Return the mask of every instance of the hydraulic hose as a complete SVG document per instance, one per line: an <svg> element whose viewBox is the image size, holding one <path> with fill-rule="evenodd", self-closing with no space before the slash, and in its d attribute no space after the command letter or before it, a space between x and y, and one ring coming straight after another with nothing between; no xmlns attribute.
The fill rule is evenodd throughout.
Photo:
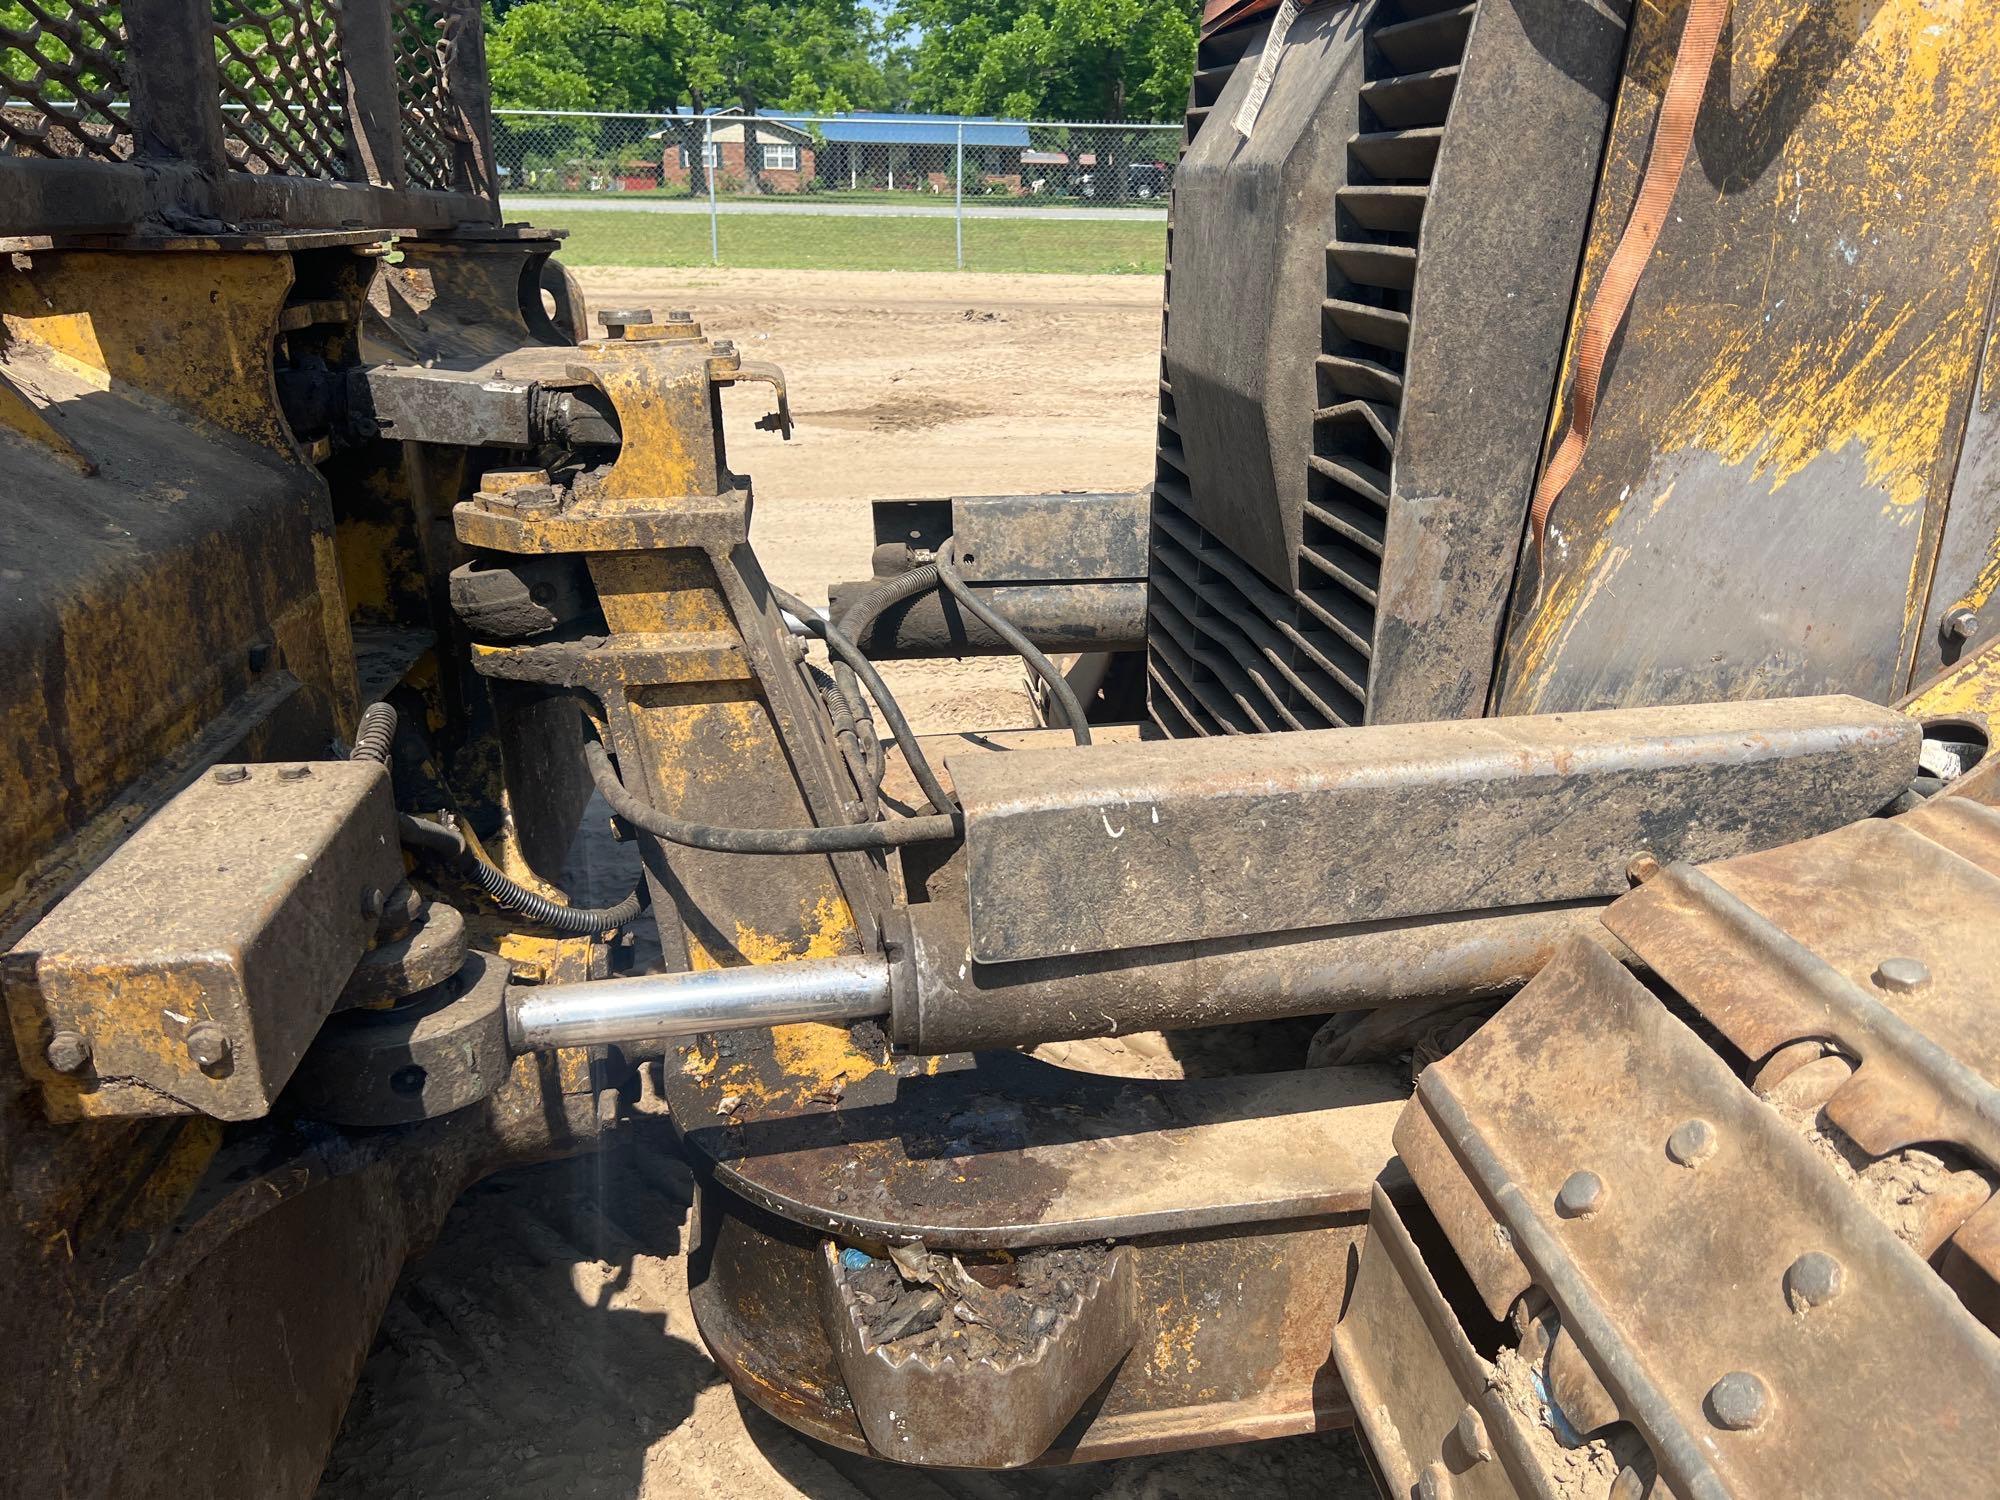
<svg viewBox="0 0 2000 1500"><path fill-rule="evenodd" d="M956 569L956 541L948 539L938 560L930 566L940 584L963 607L1008 644L1044 682L1062 710L1077 745L1087 746L1092 742L1084 711L1071 685L1052 661L1021 631L977 597Z"/></svg>
<svg viewBox="0 0 2000 1500"><path fill-rule="evenodd" d="M946 791L927 760L903 712L873 664L863 654L844 630L787 592L772 585L772 594L776 601L826 642L831 653L854 670L876 701L913 774L934 809L943 814L955 814L960 810L955 799Z"/></svg>
<svg viewBox="0 0 2000 1500"><path fill-rule="evenodd" d="M700 824L675 818L642 801L625 787L601 742L592 737L583 749L594 786L617 817L649 834L682 846L718 853L772 855L822 854L883 849L916 843L948 840L961 836L962 818L954 813L867 823L783 829L737 828Z"/></svg>
<svg viewBox="0 0 2000 1500"><path fill-rule="evenodd" d="M599 935L613 931L633 921L645 907L646 893L643 880L617 905L605 908L569 906L555 902L513 880L474 853L461 835L440 823L399 813L398 824L402 843L438 856L480 888L495 904L533 924L567 936ZM386 702L377 702L362 712L350 760L387 764L399 723L397 711Z"/></svg>

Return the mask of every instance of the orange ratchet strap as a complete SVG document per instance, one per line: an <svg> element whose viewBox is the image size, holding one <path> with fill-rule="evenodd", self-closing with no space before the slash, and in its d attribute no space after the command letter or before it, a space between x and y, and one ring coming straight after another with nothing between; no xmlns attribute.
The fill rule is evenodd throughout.
<svg viewBox="0 0 2000 1500"><path fill-rule="evenodd" d="M1655 127L1652 149L1635 206L1583 321L1568 425L1536 488L1529 513L1532 546L1539 572L1550 512L1578 470L1590 440L1605 359L1611 342L1628 313L1637 285L1654 251L1682 177L1729 0L1691 0L1671 74Z"/></svg>

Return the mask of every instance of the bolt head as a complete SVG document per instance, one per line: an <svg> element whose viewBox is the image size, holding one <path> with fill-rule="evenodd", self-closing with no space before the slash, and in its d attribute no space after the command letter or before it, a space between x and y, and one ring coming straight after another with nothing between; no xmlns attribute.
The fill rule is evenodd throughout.
<svg viewBox="0 0 2000 1500"><path fill-rule="evenodd" d="M1788 1303L1794 1311L1802 1313L1812 1308L1823 1306L1839 1295L1844 1287L1844 1269L1839 1261L1824 1252L1810 1251L1797 1258L1787 1270L1784 1277L1784 1289Z"/></svg>
<svg viewBox="0 0 2000 1500"><path fill-rule="evenodd" d="M1657 856L1650 851L1641 850L1628 861L1627 874L1629 883L1635 887L1644 884L1658 875L1663 867Z"/></svg>
<svg viewBox="0 0 2000 1500"><path fill-rule="evenodd" d="M693 315L690 310L682 309L672 309L667 312L665 321L671 324L685 324L693 321Z"/></svg>
<svg viewBox="0 0 2000 1500"><path fill-rule="evenodd" d="M379 887L371 887L364 890L361 897L361 910L363 915L370 918L380 918L386 907L386 895Z"/></svg>
<svg viewBox="0 0 2000 1500"><path fill-rule="evenodd" d="M1442 1462L1432 1462L1424 1470L1419 1479L1416 1489L1418 1500L1450 1500L1452 1489L1450 1472Z"/></svg>
<svg viewBox="0 0 2000 1500"><path fill-rule="evenodd" d="M191 1060L205 1073L215 1075L226 1069L232 1054L232 1046L228 1037L221 1027L211 1022L200 1022L190 1029L185 1038L185 1046Z"/></svg>
<svg viewBox="0 0 2000 1500"><path fill-rule="evenodd" d="M1697 1166L1714 1154L1717 1146L1717 1135L1711 1124L1704 1119L1692 1118L1677 1125L1668 1138L1667 1151L1670 1158L1680 1165L1691 1168Z"/></svg>
<svg viewBox="0 0 2000 1500"><path fill-rule="evenodd" d="M1562 1184L1556 1196L1556 1209L1563 1218L1580 1218L1594 1213L1602 1206L1606 1190L1601 1178L1594 1172L1584 1170L1572 1173Z"/></svg>
<svg viewBox="0 0 2000 1500"><path fill-rule="evenodd" d="M81 1071L89 1061L91 1050L87 1038L74 1030L57 1030L50 1040L44 1053L49 1066L59 1073L72 1074Z"/></svg>
<svg viewBox="0 0 2000 1500"><path fill-rule="evenodd" d="M1751 1431L1762 1425L1768 1418L1771 1402L1767 1388L1759 1377L1748 1371L1736 1371L1725 1375L1712 1386L1706 1398L1710 1418L1717 1426L1730 1431Z"/></svg>
<svg viewBox="0 0 2000 1500"><path fill-rule="evenodd" d="M280 781L287 782L296 782L311 778L314 773L309 765L297 764L281 768L277 774Z"/></svg>
<svg viewBox="0 0 2000 1500"><path fill-rule="evenodd" d="M261 673L269 667L272 659L272 648L269 644L260 643L251 645L247 654L247 662L249 669L253 672Z"/></svg>
<svg viewBox="0 0 2000 1500"><path fill-rule="evenodd" d="M1881 961L1871 977L1878 988L1897 993L1906 993L1920 988L1930 982L1931 974L1927 966L1917 959L1906 957L1891 957Z"/></svg>
<svg viewBox="0 0 2000 1500"><path fill-rule="evenodd" d="M250 773L247 766L239 765L218 766L212 773L212 780L221 784L231 785L243 783L249 779Z"/></svg>
<svg viewBox="0 0 2000 1500"><path fill-rule="evenodd" d="M1487 1428L1480 1413L1474 1406L1466 1405L1453 1429L1461 1454L1472 1462L1485 1462L1494 1456Z"/></svg>
<svg viewBox="0 0 2000 1500"><path fill-rule="evenodd" d="M1981 621L1977 612L1970 607L1958 606L1948 611L1941 622L1941 633L1948 640L1963 642L1972 640L1980 633Z"/></svg>

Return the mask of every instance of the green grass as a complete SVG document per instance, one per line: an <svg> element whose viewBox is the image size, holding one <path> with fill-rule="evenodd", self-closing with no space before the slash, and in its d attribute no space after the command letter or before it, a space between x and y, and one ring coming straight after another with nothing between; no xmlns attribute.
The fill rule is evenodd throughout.
<svg viewBox="0 0 2000 1500"><path fill-rule="evenodd" d="M743 268L902 271L949 271L955 269L954 222L950 219L799 215L724 215L719 221L722 265ZM987 219L964 222L966 270L994 272L1101 274L1158 274L1164 267L1165 223ZM571 266L624 267L704 266L710 264L710 221L706 216L583 211L540 216L547 225L570 230L561 258Z"/></svg>
<svg viewBox="0 0 2000 1500"><path fill-rule="evenodd" d="M937 193L874 189L832 189L809 193L783 193L768 195L769 201L790 205L826 204L911 205L951 208L956 200L950 192ZM1164 197L1112 201L1059 194L968 193L964 201L969 208L1027 208L1038 207L1127 209L1155 211L1164 214L1167 205ZM611 192L570 191L519 187L506 189L501 198L504 210L507 198L559 199L580 204L610 200L687 200L697 198L706 203L706 195L697 195L682 187ZM739 192L719 193L719 200L765 201Z"/></svg>

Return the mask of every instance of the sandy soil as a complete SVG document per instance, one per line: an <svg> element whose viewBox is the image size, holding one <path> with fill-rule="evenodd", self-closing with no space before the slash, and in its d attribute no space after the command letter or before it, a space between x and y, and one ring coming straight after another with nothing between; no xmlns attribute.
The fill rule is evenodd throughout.
<svg viewBox="0 0 2000 1500"><path fill-rule="evenodd" d="M387 1314L320 1489L319 1500L654 1500L811 1496L816 1500L1251 1500L1359 1500L1374 1493L1347 1434L1015 1475L931 1474L856 1459L810 1443L738 1400L705 1355L692 1322L679 1258L688 1182L678 1161L641 1148L504 1175L476 1187L454 1210L435 1249L409 1267ZM871 498L1138 486L1150 472L1158 336L1157 283L1141 279L746 272L615 272L583 273L594 306L692 307L711 331L787 368L799 430L790 445L750 425L765 410L756 387L726 398L732 466L756 479L755 539L769 574L810 601L823 602L828 581L867 576ZM908 664L891 673L918 728L1021 725L1030 711L1013 664ZM1072 1061L1157 1076L1180 1067L1165 1048L1098 1058Z"/></svg>

